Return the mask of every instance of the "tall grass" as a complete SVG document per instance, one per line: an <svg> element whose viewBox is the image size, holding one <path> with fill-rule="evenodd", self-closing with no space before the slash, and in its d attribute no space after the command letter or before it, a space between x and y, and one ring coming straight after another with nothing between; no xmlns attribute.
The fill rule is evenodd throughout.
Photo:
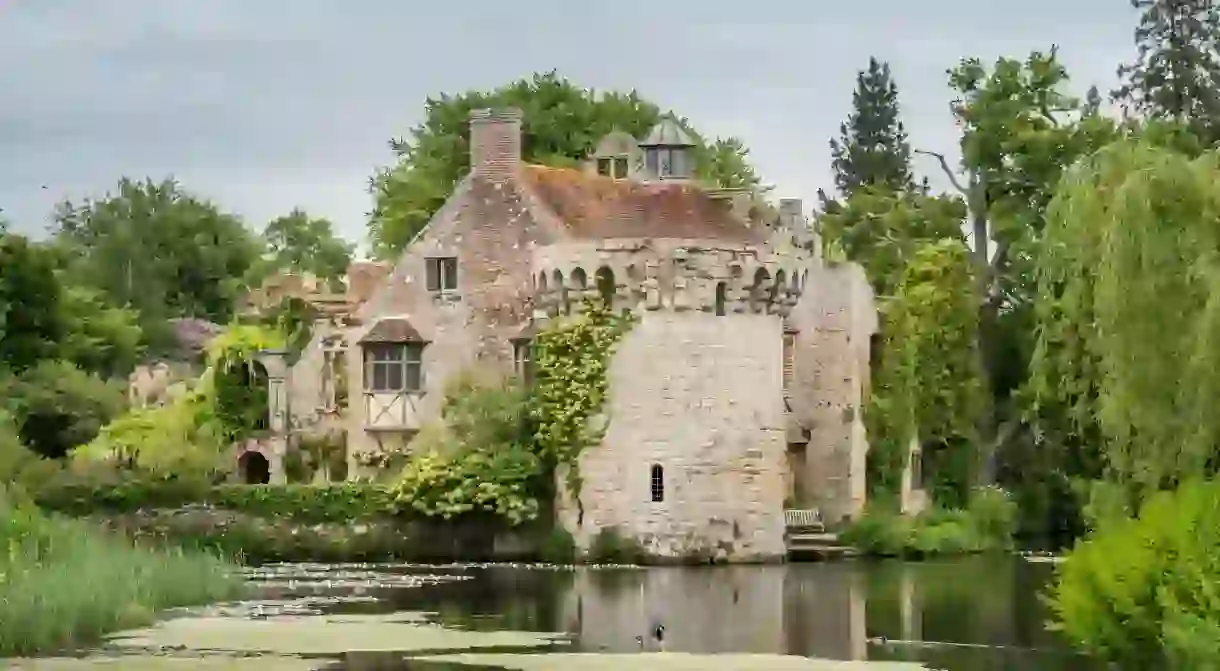
<svg viewBox="0 0 1220 671"><path fill-rule="evenodd" d="M46 515L30 505L16 504L0 485L0 657L60 650L84 644L114 630L148 624L159 610L237 597L243 587L235 566L214 555L194 551L146 546L125 536L107 532L85 522Z"/></svg>

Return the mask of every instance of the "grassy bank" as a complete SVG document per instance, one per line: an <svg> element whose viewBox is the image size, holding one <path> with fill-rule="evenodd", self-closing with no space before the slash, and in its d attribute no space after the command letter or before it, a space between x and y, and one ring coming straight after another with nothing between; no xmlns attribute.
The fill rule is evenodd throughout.
<svg viewBox="0 0 1220 671"><path fill-rule="evenodd" d="M0 488L0 657L64 649L90 642L108 632L151 622L158 611L168 608L199 604L238 596L242 584L233 564L204 553L141 546L122 535L105 532L85 522L49 516L30 506L16 505Z"/></svg>

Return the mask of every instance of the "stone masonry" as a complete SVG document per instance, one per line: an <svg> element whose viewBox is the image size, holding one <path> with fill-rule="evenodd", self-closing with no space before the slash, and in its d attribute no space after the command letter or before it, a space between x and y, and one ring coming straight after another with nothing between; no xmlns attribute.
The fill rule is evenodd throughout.
<svg viewBox="0 0 1220 671"><path fill-rule="evenodd" d="M519 111L477 111L471 120L471 172L385 276L365 287L345 325L324 332L345 345L349 477L370 477L370 455L407 450L422 425L438 416L445 390L457 375L472 371L507 375L523 362L520 347L545 323L578 312L583 298L601 298L639 317L612 360L603 442L581 453L581 501L562 490L558 517L585 549L601 531L613 527L662 557L696 556L734 561L762 561L784 557L783 510L786 504L820 508L834 518L855 515L863 504L865 439L860 413L867 390L869 339L876 327L872 296L858 266L827 266L798 200L782 201L777 211L747 192L703 189L690 178L689 139L670 119L639 144L620 132L601 144L582 171L522 164ZM309 349L309 370L294 368L290 397L318 395L320 348ZM386 374L386 357L404 366Z"/></svg>

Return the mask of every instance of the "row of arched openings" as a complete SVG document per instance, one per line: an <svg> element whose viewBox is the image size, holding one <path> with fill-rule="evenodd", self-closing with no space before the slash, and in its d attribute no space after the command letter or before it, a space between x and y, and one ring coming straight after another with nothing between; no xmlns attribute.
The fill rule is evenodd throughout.
<svg viewBox="0 0 1220 671"><path fill-rule="evenodd" d="M751 287L751 307L756 310L775 301L783 289L788 288L795 293L800 291L804 285L805 273L793 272L789 278L783 269L777 271L773 280L766 268L761 267L756 270ZM536 289L543 294L548 290L548 285L552 285L560 291L565 312L570 310L568 295L569 289L584 292L589 288L587 273L583 268L577 267L571 271L570 283L565 283L564 274L557 268L549 275L545 272L540 272L536 279ZM616 282L614 273L609 267L603 266L594 273L594 284L599 298L608 303L612 303L616 292ZM726 281L719 281L715 288L715 315L722 316L726 314L727 286ZM633 267L628 269L629 277L632 273Z"/></svg>

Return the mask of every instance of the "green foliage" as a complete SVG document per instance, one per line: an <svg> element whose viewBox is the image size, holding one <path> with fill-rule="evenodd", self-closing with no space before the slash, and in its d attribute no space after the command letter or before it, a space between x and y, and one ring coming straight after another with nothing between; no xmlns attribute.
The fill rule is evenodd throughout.
<svg viewBox="0 0 1220 671"><path fill-rule="evenodd" d="M302 298L288 296L263 314L261 320L264 325L285 336L285 345L288 351L290 363L296 361L312 340L315 322L320 316L318 310Z"/></svg>
<svg viewBox="0 0 1220 671"><path fill-rule="evenodd" d="M560 526L556 525L551 530L540 548L539 557L543 562L561 565L570 565L576 561L577 550L574 538L567 530Z"/></svg>
<svg viewBox="0 0 1220 671"><path fill-rule="evenodd" d="M531 413L535 429L534 440L539 454L547 465L566 468L568 485L579 506L580 482L578 456L583 449L600 443L603 427L593 427L593 420L602 410L609 393L608 370L615 346L634 324L632 316L615 314L611 306L600 300L586 300L579 314L552 321L535 339L534 348L535 373Z"/></svg>
<svg viewBox="0 0 1220 671"><path fill-rule="evenodd" d="M828 210L818 219L826 240L837 244L846 253L846 258L863 266L877 296L884 297L892 295L916 249L926 243L947 239L964 241L960 226L966 215L965 205L960 198L949 196L929 196L915 193L897 192L881 187L865 187L858 189L845 201Z"/></svg>
<svg viewBox="0 0 1220 671"><path fill-rule="evenodd" d="M284 349L284 336L279 331L252 325L233 325L216 337L208 344L207 360L211 374L211 385L204 388L208 395L223 441L230 442L268 428L268 388L266 372L254 358L260 351Z"/></svg>
<svg viewBox="0 0 1220 671"><path fill-rule="evenodd" d="M96 438L76 451L73 456L79 463L105 463L160 477L191 473L206 478L218 477L228 469L225 451L235 441L265 429L268 415L267 382L253 358L259 351L283 347L283 337L275 331L252 325L234 325L209 342L207 354L208 369L189 391L163 406L135 409L103 427Z"/></svg>
<svg viewBox="0 0 1220 671"><path fill-rule="evenodd" d="M116 476L86 479L69 475L40 488L32 493L37 504L44 509L75 516L89 515L102 511L109 513L125 513L148 509L174 509L201 503L258 517L291 519L304 524L341 523L391 517L396 505L392 492L383 487L359 484L337 484L325 486L299 485L210 485L197 479L154 479Z"/></svg>
<svg viewBox="0 0 1220 671"><path fill-rule="evenodd" d="M1210 0L1133 0L1132 5L1143 11L1133 37L1139 54L1134 61L1119 68L1118 73L1123 79L1122 85L1111 95L1129 110L1149 118L1171 119L1187 123L1194 134L1203 139L1206 146L1220 140L1220 129L1216 120L1220 115L1220 98L1216 83L1220 77L1220 7Z"/></svg>
<svg viewBox="0 0 1220 671"><path fill-rule="evenodd" d="M0 311L0 369L6 368L18 372L35 365L40 360L55 356L67 329L59 306L61 290L55 276L53 259L22 236L7 233L0 235Z"/></svg>
<svg viewBox="0 0 1220 671"><path fill-rule="evenodd" d="M516 81L491 91L470 91L456 95L445 94L425 101L425 120L411 130L410 138L390 142L397 159L394 166L378 170L369 184L375 203L368 233L375 253L383 258L394 257L427 224L469 168L469 116L472 109L516 107L523 111L522 153L524 161L571 168L591 153L597 141L615 129L642 138L662 117L659 108L634 93L601 92L579 87L552 71ZM700 145L696 158L697 174L726 186L757 185L758 179L746 161L746 151L738 140L730 138Z"/></svg>
<svg viewBox="0 0 1220 671"><path fill-rule="evenodd" d="M900 515L884 508L872 508L839 535L841 541L870 556L919 558L943 555L966 554L991 551L1006 551L1012 549L1012 538L1017 526L1017 509L1015 501L1004 491L995 487L981 487L972 492L968 506L963 509L934 508L917 516Z"/></svg>
<svg viewBox="0 0 1220 671"><path fill-rule="evenodd" d="M92 440L103 426L126 408L125 390L117 383L109 383L64 361L44 360L18 375L9 377L0 376L0 397L16 421L22 441L38 454L50 458L62 458L76 447Z"/></svg>
<svg viewBox="0 0 1220 671"><path fill-rule="evenodd" d="M1122 669L1176 668L1187 669L1220 669L1220 649L1216 645L1220 631L1220 597L1215 589L1220 579L1220 494L1219 483L1190 481L1176 491L1153 494L1136 519L1122 516L1108 518L1088 540L1082 542L1067 556L1049 600L1062 634L1083 650Z"/></svg>
<svg viewBox="0 0 1220 671"><path fill-rule="evenodd" d="M496 514L515 524L535 519L541 509L536 491L543 468L531 446L525 391L510 382L480 382L467 377L458 381L447 395L442 413L442 422L421 433L413 445L414 454L392 487L394 499L402 510L446 519L473 514Z"/></svg>
<svg viewBox="0 0 1220 671"><path fill-rule="evenodd" d="M1220 354L1220 263L1215 255L1220 243L1215 217L1219 204L1217 156L1208 153L1196 159L1134 139L1114 143L1071 171L1064 179L1050 212L1046 243L1039 259L1038 346L1034 359L1031 395L1048 416L1064 416L1058 431L1078 436L1098 435L1108 479L1122 484L1135 506L1147 493L1216 469L1213 453L1220 436L1220 419L1213 407L1220 383L1215 375Z"/></svg>
<svg viewBox="0 0 1220 671"><path fill-rule="evenodd" d="M946 506L963 505L969 488L974 484L979 468L975 425L981 409L982 385L976 349L978 297L967 248L959 241L947 239L919 247L906 267L894 295L881 301L883 353L874 378L871 403L866 415L872 441L869 457L869 476L875 492L884 498L895 495L913 439L923 448L927 465L925 472L934 500Z"/></svg>
<svg viewBox="0 0 1220 671"><path fill-rule="evenodd" d="M847 121L840 126L840 137L830 141L835 182L840 194L850 197L863 187L878 187L884 191L908 191L915 188L910 166L911 150L905 129L901 121L897 87L892 77L889 64L870 56L868 68L857 73L856 87L852 97L853 109Z"/></svg>
<svg viewBox="0 0 1220 671"><path fill-rule="evenodd" d="M60 303L62 318L67 327L60 345L59 357L75 364L86 371L97 373L104 377L122 377L132 371L144 351L144 334L139 324L139 314L129 309L112 307L106 304L101 293L90 288L68 285L63 287Z"/></svg>
<svg viewBox="0 0 1220 671"><path fill-rule="evenodd" d="M136 182L125 178L119 181L116 191L106 197L77 204L65 201L56 208L54 233L57 243L65 249L69 258L67 269L74 283L100 290L111 305L131 308L139 312L142 326L160 323L171 317L197 317L226 324L242 291L242 279L260 252L254 238L237 217L221 212L215 205L189 193L173 180Z"/></svg>
<svg viewBox="0 0 1220 671"><path fill-rule="evenodd" d="M643 562L646 554L643 548L635 538L623 535L616 527L610 526L601 528L594 537L586 554L582 559L587 563L628 565Z"/></svg>
<svg viewBox="0 0 1220 671"><path fill-rule="evenodd" d="M286 215L277 218L268 223L262 235L267 250L264 256L251 267L251 285L256 285L273 272L287 272L305 273L327 282L334 288L340 287L352 258L353 246L342 239L334 232L332 223L328 219L311 217L298 207Z"/></svg>
<svg viewBox="0 0 1220 671"><path fill-rule="evenodd" d="M151 624L157 611L240 596L243 588L235 566L208 554L143 547L122 536L109 535L88 524L45 516L34 509L15 505L0 487L0 560L0 655L7 656L62 650L91 641L110 631Z"/></svg>

